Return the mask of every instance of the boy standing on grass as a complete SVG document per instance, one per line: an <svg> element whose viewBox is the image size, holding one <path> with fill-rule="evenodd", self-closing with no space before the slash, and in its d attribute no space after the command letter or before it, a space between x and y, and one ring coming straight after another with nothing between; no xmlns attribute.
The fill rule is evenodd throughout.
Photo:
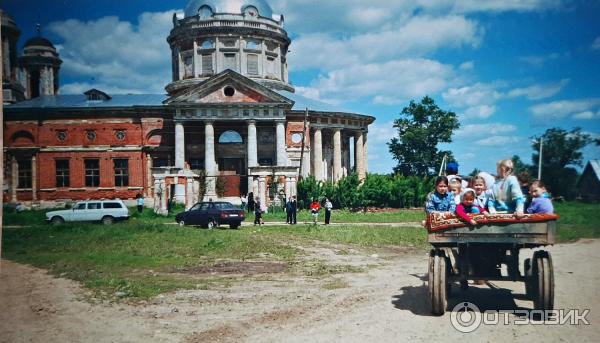
<svg viewBox="0 0 600 343"><path fill-rule="evenodd" d="M331 201L327 198L326 198L324 206L325 210L325 225L326 225L330 224L331 212L333 207Z"/></svg>
<svg viewBox="0 0 600 343"><path fill-rule="evenodd" d="M291 205L291 219L290 224L297 224L297 203L296 196L292 196Z"/></svg>
<svg viewBox="0 0 600 343"><path fill-rule="evenodd" d="M316 225L318 220L319 210L320 212L321 207L316 198L314 198L310 206L311 216L312 214L313 220L313 224Z"/></svg>
<svg viewBox="0 0 600 343"><path fill-rule="evenodd" d="M136 202L137 208L138 213L142 213L144 205L144 199L141 193L138 193L136 197L137 198Z"/></svg>

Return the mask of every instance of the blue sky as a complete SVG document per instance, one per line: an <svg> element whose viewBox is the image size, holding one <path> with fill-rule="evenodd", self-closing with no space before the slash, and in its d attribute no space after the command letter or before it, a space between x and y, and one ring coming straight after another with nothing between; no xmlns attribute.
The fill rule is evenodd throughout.
<svg viewBox="0 0 600 343"><path fill-rule="evenodd" d="M452 150L460 165L460 172L468 173L475 168L494 172L496 160L516 155L530 163L532 151L530 138L556 126L568 129L578 126L595 137L600 136L600 1L528 0L408 0L404 1L370 0L321 1L315 0L271 0L274 13L285 15L285 27L292 40L289 56L290 78L299 94L339 105L351 111L372 115L378 118L369 133L369 168L371 172L390 173L394 165L386 145L395 134L392 122L411 99L419 100L426 95L433 97L441 108L457 112L462 128L455 133L453 142L442 147ZM13 16L22 32L20 48L28 38L36 35L35 24L41 22L43 35L56 45L64 62L61 71L61 93L80 93L93 87L112 93L162 93L170 78L170 53L166 38L172 26L172 13L177 12L181 18L187 1L141 0L122 1L110 0L1 0L0 6ZM585 159L600 159L600 147L592 146L585 149Z"/></svg>

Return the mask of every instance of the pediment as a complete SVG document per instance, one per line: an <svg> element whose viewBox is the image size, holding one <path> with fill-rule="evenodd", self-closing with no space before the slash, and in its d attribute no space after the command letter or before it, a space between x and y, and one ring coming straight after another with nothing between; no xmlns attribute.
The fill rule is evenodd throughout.
<svg viewBox="0 0 600 343"><path fill-rule="evenodd" d="M191 86L166 100L164 103L168 105L216 104L231 103L231 104L250 103L259 103L284 104L293 105L293 101L250 79L230 70L226 70L199 84Z"/></svg>

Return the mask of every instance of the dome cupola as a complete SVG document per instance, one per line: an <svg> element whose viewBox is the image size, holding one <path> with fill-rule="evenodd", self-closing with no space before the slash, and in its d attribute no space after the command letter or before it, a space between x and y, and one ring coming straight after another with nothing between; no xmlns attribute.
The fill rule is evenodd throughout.
<svg viewBox="0 0 600 343"><path fill-rule="evenodd" d="M228 69L232 70L272 89L285 89L293 92L293 88L288 82L287 54L290 43L287 33L283 28L284 21L282 15L275 15L267 2L263 0L190 0L186 6L183 19L173 16L173 27L167 40L171 48L173 81L165 88L170 95Z"/></svg>

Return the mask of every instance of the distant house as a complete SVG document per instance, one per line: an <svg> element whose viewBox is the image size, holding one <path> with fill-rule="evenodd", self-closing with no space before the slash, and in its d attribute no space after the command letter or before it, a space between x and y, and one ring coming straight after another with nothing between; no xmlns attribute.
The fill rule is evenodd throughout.
<svg viewBox="0 0 600 343"><path fill-rule="evenodd" d="M578 182L577 187L579 193L582 199L587 202L596 202L600 201L600 160L590 160L587 164Z"/></svg>

